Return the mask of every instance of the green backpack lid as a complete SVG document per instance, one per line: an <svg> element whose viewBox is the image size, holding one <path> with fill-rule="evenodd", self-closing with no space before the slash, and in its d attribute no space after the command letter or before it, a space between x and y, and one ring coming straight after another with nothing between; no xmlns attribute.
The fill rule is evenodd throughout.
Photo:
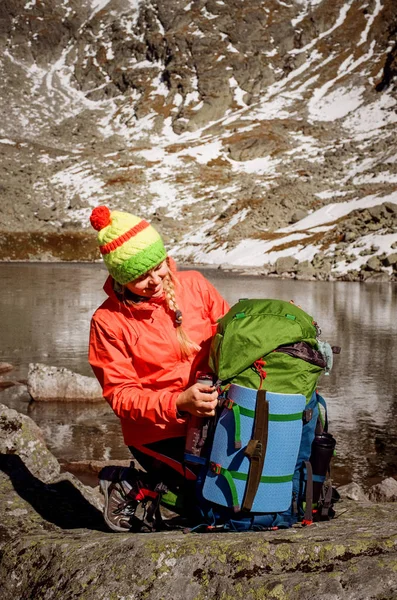
<svg viewBox="0 0 397 600"><path fill-rule="evenodd" d="M299 307L287 301L270 299L244 299L235 304L224 317L219 320L217 332L212 341L209 362L210 367L217 375L220 380L224 381L235 377L260 358L265 356L280 346L303 341L316 349L317 345L316 335L317 331L314 319Z"/></svg>

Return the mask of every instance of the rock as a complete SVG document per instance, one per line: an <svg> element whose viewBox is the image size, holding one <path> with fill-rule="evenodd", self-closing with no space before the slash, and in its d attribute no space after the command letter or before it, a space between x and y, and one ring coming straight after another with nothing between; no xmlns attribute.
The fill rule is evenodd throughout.
<svg viewBox="0 0 397 600"><path fill-rule="evenodd" d="M368 209L367 209L371 216L375 221L380 221L385 218L386 214L385 206L381 205L376 205L372 207L368 207Z"/></svg>
<svg viewBox="0 0 397 600"><path fill-rule="evenodd" d="M354 241L357 237L357 233L356 233L352 231L347 231L344 237L344 241L348 243L350 243Z"/></svg>
<svg viewBox="0 0 397 600"><path fill-rule="evenodd" d="M347 499L365 503L365 502L369 502L369 498L365 493L361 486L354 482L345 485L337 488L337 490L343 500L345 498Z"/></svg>
<svg viewBox="0 0 397 600"><path fill-rule="evenodd" d="M54 456L49 452L45 444L42 432L32 419L11 409L0 403L0 454L9 455L17 455L23 462L32 474L44 481L49 481L60 474L60 467L58 462Z"/></svg>
<svg viewBox="0 0 397 600"><path fill-rule="evenodd" d="M290 219L289 223L293 224L298 222L305 218L309 214L308 211L300 209L297 209L292 215Z"/></svg>
<svg viewBox="0 0 397 600"><path fill-rule="evenodd" d="M383 261L384 266L389 267L397 264L397 253L393 253L393 254L388 255Z"/></svg>
<svg viewBox="0 0 397 600"><path fill-rule="evenodd" d="M380 272L363 271L362 273L361 271L361 277L363 281L370 282L386 282L390 280L390 277L388 273L384 271Z"/></svg>
<svg viewBox="0 0 397 600"><path fill-rule="evenodd" d="M0 374L3 374L12 371L14 367L9 363L4 362L0 362Z"/></svg>
<svg viewBox="0 0 397 600"><path fill-rule="evenodd" d="M382 265L380 260L377 256L373 256L367 261L366 265L366 269L373 271L379 271L382 269Z"/></svg>
<svg viewBox="0 0 397 600"><path fill-rule="evenodd" d="M383 204L387 211L388 212L396 216L397 216L397 203L386 202Z"/></svg>
<svg viewBox="0 0 397 600"><path fill-rule="evenodd" d="M197 598L287 598L291 600L312 600L314 588L318 598L353 600L360 598L392 598L397 592L396 558L397 504L385 511L380 506L343 502L339 517L332 522L281 531L200 535L169 531L161 533L140 535L106 533L99 513L74 486L72 478L42 486L39 481L32 481L15 456L0 464L5 472L0 478L0 492L2 524L0 582L2 589L2 600L24 600L35 597L58 597L104 600L110 598L145 598L172 600L193 600Z"/></svg>
<svg viewBox="0 0 397 600"><path fill-rule="evenodd" d="M16 382L9 380L3 380L1 377L0 380L0 390L2 389L6 389L10 387L12 387L16 385Z"/></svg>
<svg viewBox="0 0 397 600"><path fill-rule="evenodd" d="M40 220L45 221L49 221L54 218L54 213L52 208L46 207L41 207L37 212L37 218Z"/></svg>
<svg viewBox="0 0 397 600"><path fill-rule="evenodd" d="M63 472L58 476L51 480L51 484L55 485L59 484L63 485L67 482L70 482L73 487L78 490L88 503L102 513L104 505L104 498L100 490L99 485L94 488L85 485L73 474L69 472ZM102 517L98 516L99 525L102 521Z"/></svg>
<svg viewBox="0 0 397 600"><path fill-rule="evenodd" d="M299 279L309 279L314 278L315 272L315 270L312 264L308 261L302 261L304 262L299 262L296 267L296 278Z"/></svg>
<svg viewBox="0 0 397 600"><path fill-rule="evenodd" d="M390 477L375 485L370 488L369 493L369 497L371 501L378 502L397 502L397 482L395 478Z"/></svg>
<svg viewBox="0 0 397 600"><path fill-rule="evenodd" d="M65 368L60 368L39 363L30 363L28 374L28 391L34 400L39 401L64 400L65 401L82 401L86 402L93 401L103 401L102 390L98 382L95 378L81 375L73 372Z"/></svg>
<svg viewBox="0 0 397 600"><path fill-rule="evenodd" d="M277 274L287 273L295 270L295 267L297 263L296 259L290 256L285 256L287 257L281 257L276 260L275 266L275 270Z"/></svg>
<svg viewBox="0 0 397 600"><path fill-rule="evenodd" d="M15 451L11 454L0 454L0 583L3 600L25 600L29 598L81 598L93 600L154 598L152 600L237 599L259 598L299 600L312 600L314 589L316 598L335 600L356 600L360 598L394 598L397 593L397 503L385 505L355 502L343 499L336 506L338 518L306 527L297 526L291 529L267 532L188 534L170 530L152 534L116 534L108 532L104 526L101 499L97 491L88 489L67 472L52 478L31 461L29 468L25 462L29 457ZM13 437L12 424L18 422L18 414L9 414L4 422L11 425L3 434ZM39 429L32 428L35 433L40 437Z"/></svg>
<svg viewBox="0 0 397 600"><path fill-rule="evenodd" d="M6 405L9 406L10 402L12 403L19 402L30 402L32 399L27 389L27 385L17 382L12 387L12 389L8 389L7 392L4 392L1 397ZM12 405L11 408L15 408Z"/></svg>

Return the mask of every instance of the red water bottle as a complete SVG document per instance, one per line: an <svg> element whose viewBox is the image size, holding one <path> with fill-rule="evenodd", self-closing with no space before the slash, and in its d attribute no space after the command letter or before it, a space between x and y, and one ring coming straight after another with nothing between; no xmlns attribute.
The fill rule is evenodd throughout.
<svg viewBox="0 0 397 600"><path fill-rule="evenodd" d="M193 415L189 415L185 445L184 462L193 465L198 465L205 464L206 460L205 453L205 447L208 434L208 430L210 418L197 416ZM214 383L213 375L209 373L198 372L196 376L196 383L200 383L207 386L212 387Z"/></svg>

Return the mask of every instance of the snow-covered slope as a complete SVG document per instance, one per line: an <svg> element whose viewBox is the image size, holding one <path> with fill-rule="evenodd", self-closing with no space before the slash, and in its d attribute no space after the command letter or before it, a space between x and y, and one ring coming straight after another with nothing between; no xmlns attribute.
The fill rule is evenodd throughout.
<svg viewBox="0 0 397 600"><path fill-rule="evenodd" d="M67 235L87 228L91 208L100 204L131 210L151 219L164 236L169 249L181 261L256 267L265 272L302 277L395 278L397 266L397 123L396 55L397 11L393 0L51 0L5 0L0 8L1 79L3 84L0 105L1 230L8 233L7 243L0 244L1 256L8 257L9 231Z"/></svg>

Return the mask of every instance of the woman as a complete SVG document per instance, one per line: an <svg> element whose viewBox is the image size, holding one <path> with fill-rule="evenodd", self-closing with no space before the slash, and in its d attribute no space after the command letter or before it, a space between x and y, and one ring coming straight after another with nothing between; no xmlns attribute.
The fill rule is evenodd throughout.
<svg viewBox="0 0 397 600"><path fill-rule="evenodd" d="M134 215L118 211L110 212L107 207L97 207L92 213L90 220L92 225L98 232L99 247L109 274L104 289L108 297L92 316L89 351L89 361L103 389L103 394L120 420L125 443L152 478L152 484L161 479L166 485L182 486L195 479L195 474L183 465L183 452L189 415L209 417L214 415L217 402L217 389L195 382L197 372L208 371L208 357L211 340L216 330L217 320L226 313L229 307L217 291L200 273L193 271L177 272L174 261L166 254L161 237L149 223ZM135 469L126 470L110 467L100 475L102 491L105 495L105 520L114 531L123 531L131 529L130 489L135 487L137 473Z"/></svg>

